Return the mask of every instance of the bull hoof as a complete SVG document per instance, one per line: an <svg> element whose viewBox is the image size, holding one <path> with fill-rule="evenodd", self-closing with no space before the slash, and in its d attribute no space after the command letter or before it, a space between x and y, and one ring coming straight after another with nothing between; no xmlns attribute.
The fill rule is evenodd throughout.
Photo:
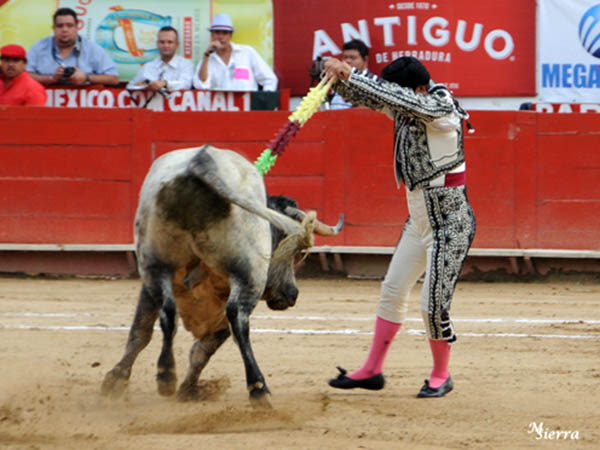
<svg viewBox="0 0 600 450"><path fill-rule="evenodd" d="M177 387L177 378L175 372L162 372L157 375L157 388L159 395L167 397L168 396L172 396L176 393Z"/></svg>
<svg viewBox="0 0 600 450"><path fill-rule="evenodd" d="M225 391L229 389L231 385L229 378L224 377L216 380L201 380L198 382L190 382L186 380L181 384L177 393L177 400L184 402L215 401L219 399Z"/></svg>
<svg viewBox="0 0 600 450"><path fill-rule="evenodd" d="M257 387L249 387L249 396L252 407L260 409L273 409L272 405L270 401L270 392L266 386L261 383L257 383Z"/></svg>
<svg viewBox="0 0 600 450"><path fill-rule="evenodd" d="M121 397L128 385L128 378L122 375L118 369L113 369L106 374L101 387L101 395L107 397L115 399Z"/></svg>
<svg viewBox="0 0 600 450"><path fill-rule="evenodd" d="M258 396L254 396L250 395L250 402L252 407L258 409L273 409L273 407L270 400L270 394L268 393L262 393L262 395Z"/></svg>
<svg viewBox="0 0 600 450"><path fill-rule="evenodd" d="M177 400L181 402L196 402L201 400L201 394L199 389L197 385L182 384L177 392Z"/></svg>

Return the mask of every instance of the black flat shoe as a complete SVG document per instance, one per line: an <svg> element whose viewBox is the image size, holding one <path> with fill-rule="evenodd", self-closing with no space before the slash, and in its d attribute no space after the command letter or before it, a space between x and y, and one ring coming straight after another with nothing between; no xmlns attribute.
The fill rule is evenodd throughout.
<svg viewBox="0 0 600 450"><path fill-rule="evenodd" d="M371 390L379 390L383 388L385 383L384 376L380 373L368 378L357 380L352 379L346 376L347 372L346 370L338 366L337 368L340 373L337 378L333 378L329 380L329 385L335 388L346 389L361 388Z"/></svg>
<svg viewBox="0 0 600 450"><path fill-rule="evenodd" d="M429 398L442 397L448 393L453 390L453 382L450 375L443 384L437 388L433 388L429 386L429 380L425 380L423 385L420 391L417 395L418 398Z"/></svg>

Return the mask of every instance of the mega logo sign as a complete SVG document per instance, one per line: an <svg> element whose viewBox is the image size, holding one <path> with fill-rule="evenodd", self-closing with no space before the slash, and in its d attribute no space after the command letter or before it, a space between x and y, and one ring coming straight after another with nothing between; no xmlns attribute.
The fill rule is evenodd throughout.
<svg viewBox="0 0 600 450"><path fill-rule="evenodd" d="M593 0L541 0L540 7L540 39L539 100L544 102L596 103L600 102L600 0Z"/></svg>
<svg viewBox="0 0 600 450"><path fill-rule="evenodd" d="M579 25L579 38L582 45L587 52L596 58L600 58L600 4L596 4L586 11L581 18Z"/></svg>
<svg viewBox="0 0 600 450"><path fill-rule="evenodd" d="M317 57L341 57L343 43L353 39L361 39L370 49L370 70L378 74L384 66L400 56L415 56L425 63L435 81L445 83L459 96L516 96L535 95L535 0L499 0L492 2L460 2L449 0L433 2L405 2L352 0L325 2L318 0L305 0L301 2L273 0L274 26L274 61L281 84L291 88L293 94L303 94L311 83L308 68Z"/></svg>

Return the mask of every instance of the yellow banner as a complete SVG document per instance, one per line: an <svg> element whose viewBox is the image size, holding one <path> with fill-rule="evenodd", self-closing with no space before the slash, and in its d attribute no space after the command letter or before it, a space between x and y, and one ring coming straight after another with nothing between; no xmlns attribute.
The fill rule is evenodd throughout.
<svg viewBox="0 0 600 450"><path fill-rule="evenodd" d="M156 35L159 28L166 25L172 26L178 30L181 43L178 53L196 64L208 46L210 34L207 30L214 14L227 12L231 17L236 31L233 37L234 42L253 46L269 65L273 65L273 21L271 0L173 0L169 2L160 0L0 0L0 46L8 44L18 44L28 49L38 40L52 35L52 16L58 7L72 8L78 14L80 35L96 42L106 49L117 65L121 80L126 81L134 77L141 65L159 55L156 46Z"/></svg>
<svg viewBox="0 0 600 450"><path fill-rule="evenodd" d="M11 44L18 44L28 49L37 41L52 34L52 16L57 8L58 0L10 0L3 2L0 0L0 46Z"/></svg>

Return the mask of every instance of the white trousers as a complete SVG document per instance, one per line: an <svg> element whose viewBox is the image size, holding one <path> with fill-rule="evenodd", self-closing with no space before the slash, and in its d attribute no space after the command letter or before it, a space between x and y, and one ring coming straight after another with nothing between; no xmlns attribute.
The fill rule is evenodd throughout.
<svg viewBox="0 0 600 450"><path fill-rule="evenodd" d="M425 283L430 273L426 269L431 258L431 250L433 243L433 231L429 223L422 188L411 192L407 190L407 200L410 215L394 252L381 288L381 295L377 310L377 315L386 320L397 323L402 323L406 318L410 292L421 275L426 272ZM421 299L421 311L427 312L428 299L426 286L424 284Z"/></svg>
<svg viewBox="0 0 600 450"><path fill-rule="evenodd" d="M419 189L407 192L408 209L410 214L393 255L381 288L381 294L377 309L377 315L386 320L400 324L406 320L410 292L421 275L425 272L425 279L421 294L420 310L424 320L428 337L435 339L445 339L451 342L456 339L449 317L449 309L454 287L474 234L474 216L466 198L464 187L450 188L443 187L432 190ZM448 226L436 219L443 216L445 220L450 217ZM459 224L460 233L456 233L456 224ZM432 228L432 221L436 224L436 229Z"/></svg>

